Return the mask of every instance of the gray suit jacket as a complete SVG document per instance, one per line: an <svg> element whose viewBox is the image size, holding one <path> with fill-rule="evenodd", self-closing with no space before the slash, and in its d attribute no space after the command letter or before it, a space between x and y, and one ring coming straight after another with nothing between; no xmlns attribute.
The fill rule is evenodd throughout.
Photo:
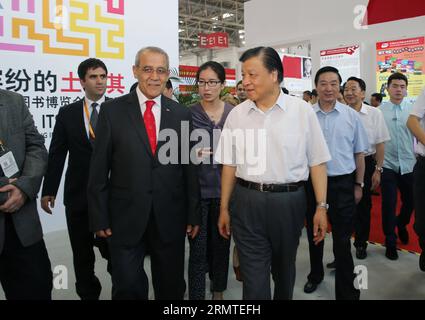
<svg viewBox="0 0 425 320"><path fill-rule="evenodd" d="M20 210L11 214L17 234L23 246L29 246L41 240L43 237L42 229L37 210L36 201L37 196L47 165L47 151L44 145L44 138L39 133L36 128L32 117L21 95L8 91L0 90L0 139L7 148L12 151L20 171L20 175L17 180L13 184L27 195L27 200ZM0 254L4 246L5 230L5 213L0 212Z"/></svg>

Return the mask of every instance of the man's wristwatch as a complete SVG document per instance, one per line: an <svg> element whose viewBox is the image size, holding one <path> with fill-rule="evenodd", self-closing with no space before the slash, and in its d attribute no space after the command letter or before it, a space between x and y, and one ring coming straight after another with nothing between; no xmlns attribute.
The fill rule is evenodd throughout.
<svg viewBox="0 0 425 320"><path fill-rule="evenodd" d="M376 165L375 168L375 170L380 172L381 174L383 171L383 167L380 167Z"/></svg>
<svg viewBox="0 0 425 320"><path fill-rule="evenodd" d="M323 208L327 210L329 209L329 204L328 204L325 202L319 202L316 207L319 208Z"/></svg>
<svg viewBox="0 0 425 320"><path fill-rule="evenodd" d="M360 186L362 188L364 188L364 182L355 182L355 185Z"/></svg>

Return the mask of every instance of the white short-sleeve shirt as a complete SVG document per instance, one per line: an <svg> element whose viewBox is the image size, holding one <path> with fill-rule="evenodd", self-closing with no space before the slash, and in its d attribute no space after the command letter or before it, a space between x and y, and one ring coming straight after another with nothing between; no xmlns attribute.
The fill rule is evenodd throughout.
<svg viewBox="0 0 425 320"><path fill-rule="evenodd" d="M421 127L425 130L425 87L421 94L416 101L410 114L415 116L419 118L420 120ZM422 155L420 156L425 156L425 146L421 143L418 140L415 150L416 153Z"/></svg>
<svg viewBox="0 0 425 320"><path fill-rule="evenodd" d="M360 118L367 133L369 146L365 156L371 155L376 153L376 145L390 140L391 138L383 116L381 111L374 107L363 104L361 109L359 113Z"/></svg>
<svg viewBox="0 0 425 320"><path fill-rule="evenodd" d="M215 155L215 162L236 167L236 176L245 180L260 183L288 183L308 180L309 167L325 163L331 159L329 151L317 118L310 104L298 98L280 93L275 105L266 112L261 111L252 100L247 100L234 108L229 114L223 128Z"/></svg>

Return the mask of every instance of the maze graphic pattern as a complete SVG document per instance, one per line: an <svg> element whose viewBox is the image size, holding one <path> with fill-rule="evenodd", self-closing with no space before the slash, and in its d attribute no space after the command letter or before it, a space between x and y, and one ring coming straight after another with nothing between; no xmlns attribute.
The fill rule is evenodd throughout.
<svg viewBox="0 0 425 320"><path fill-rule="evenodd" d="M39 50L43 53L60 55L81 56L88 56L93 55L99 58L124 59L124 0L69 0L66 7L63 0L41 0L40 7L35 7L35 0L0 0L0 51L35 52ZM62 20L67 22L68 28L63 28ZM55 14L51 14L51 8L56 8ZM28 45L35 42L27 40L35 40L36 45ZM3 37L8 37L9 41L4 41ZM6 17L5 11L11 17ZM104 38L106 36L106 49ZM9 25L6 27L6 20ZM102 1L107 3L102 5ZM94 42L89 40L94 38Z"/></svg>

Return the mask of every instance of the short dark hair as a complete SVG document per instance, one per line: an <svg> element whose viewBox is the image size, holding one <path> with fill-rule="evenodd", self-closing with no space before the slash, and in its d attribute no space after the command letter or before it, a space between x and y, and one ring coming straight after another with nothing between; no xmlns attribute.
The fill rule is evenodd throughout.
<svg viewBox="0 0 425 320"><path fill-rule="evenodd" d="M362 91L366 91L366 85L365 81L359 78L353 76L349 78L348 78L346 82L345 82L343 87L345 90L345 87L348 81L354 81L358 83Z"/></svg>
<svg viewBox="0 0 425 320"><path fill-rule="evenodd" d="M226 78L225 71L224 67L219 63L214 61L208 61L201 65L198 70L196 76L196 81L199 81L200 73L205 70L209 68L213 70L217 75L218 79L222 82L220 83L224 83Z"/></svg>
<svg viewBox="0 0 425 320"><path fill-rule="evenodd" d="M383 99L383 95L379 93L373 93L371 96L375 98L375 99L381 103Z"/></svg>
<svg viewBox="0 0 425 320"><path fill-rule="evenodd" d="M316 89L313 89L311 93L312 96L317 97L318 97L318 94Z"/></svg>
<svg viewBox="0 0 425 320"><path fill-rule="evenodd" d="M108 73L107 68L103 61L99 59L95 58L88 58L79 64L78 69L78 75L81 80L84 80L88 70L91 69L101 68L105 70L106 74Z"/></svg>
<svg viewBox="0 0 425 320"><path fill-rule="evenodd" d="M276 50L270 47L257 47L246 50L238 60L242 63L251 58L255 57L259 57L261 58L266 69L270 72L277 70L278 78L279 85L283 80L283 65L278 53L277 54Z"/></svg>
<svg viewBox="0 0 425 320"><path fill-rule="evenodd" d="M308 90L307 90L303 92L303 94L307 94L311 99L312 95L312 92Z"/></svg>
<svg viewBox="0 0 425 320"><path fill-rule="evenodd" d="M395 80L402 80L406 82L406 87L408 84L408 78L403 74L398 72L396 73L392 73L394 74L390 75L387 81L387 86L389 87L392 81Z"/></svg>
<svg viewBox="0 0 425 320"><path fill-rule="evenodd" d="M170 79L168 79L166 83L166 88L169 89L173 89L172 83Z"/></svg>
<svg viewBox="0 0 425 320"><path fill-rule="evenodd" d="M315 80L314 81L316 86L317 86L319 79L320 75L324 74L329 72L337 74L339 81L340 84L342 84L342 79L338 69L330 66L325 66L318 70L315 76Z"/></svg>
<svg viewBox="0 0 425 320"><path fill-rule="evenodd" d="M236 87L237 87L241 84L243 84L242 81L243 80L241 80L237 82Z"/></svg>

